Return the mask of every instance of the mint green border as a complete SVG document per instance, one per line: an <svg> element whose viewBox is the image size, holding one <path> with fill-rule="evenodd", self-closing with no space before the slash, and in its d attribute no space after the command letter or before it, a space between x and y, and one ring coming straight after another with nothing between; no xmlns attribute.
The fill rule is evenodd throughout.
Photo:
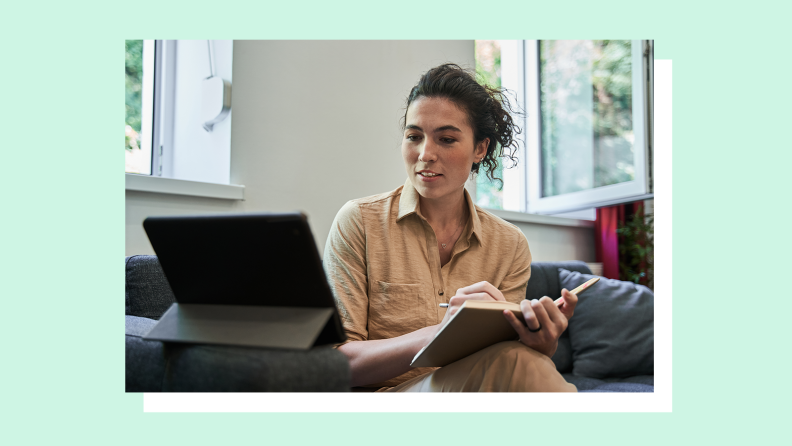
<svg viewBox="0 0 792 446"><path fill-rule="evenodd" d="M0 98L4 148L2 264L0 268L0 293L3 297L3 436L13 444L323 444L401 445L406 444L776 444L786 439L788 349L772 345L789 336L779 328L790 307L781 280L767 281L787 264L789 213L784 195L771 198L766 193L788 190L790 100L787 22L790 10L779 2L758 1L730 6L721 2L532 2L405 1L380 4L370 1L311 2L294 2L149 2L44 2L4 4L0 25L4 46ZM279 38L317 39L600 38L655 38L657 59L674 60L674 221L673 412L636 414L369 414L306 414L142 414L142 395L124 394L121 300L123 289L124 211L120 145L122 41L126 38ZM535 408L526 395L526 408Z"/></svg>

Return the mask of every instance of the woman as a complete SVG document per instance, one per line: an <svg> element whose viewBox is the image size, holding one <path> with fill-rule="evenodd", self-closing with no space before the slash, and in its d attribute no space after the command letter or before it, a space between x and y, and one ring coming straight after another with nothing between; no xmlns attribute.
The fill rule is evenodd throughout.
<svg viewBox="0 0 792 446"><path fill-rule="evenodd" d="M474 76L454 64L444 64L425 73L408 96L403 126L402 154L409 179L394 191L348 202L339 211L328 238L324 256L325 267L349 340L337 348L350 359L352 385L392 391L576 391L574 386L565 382L550 359L574 309L578 297L564 290L561 310L548 297L531 302L524 299L532 261L526 238L518 228L476 207L464 187L465 181L483 165L492 179L500 151L513 147L516 129L508 112L508 102L498 90L477 84ZM507 310L503 314L519 334L519 341L500 343L439 369L410 367L411 359L425 346L466 300L505 300L521 304L525 324ZM441 302L450 304L447 309L438 307Z"/></svg>

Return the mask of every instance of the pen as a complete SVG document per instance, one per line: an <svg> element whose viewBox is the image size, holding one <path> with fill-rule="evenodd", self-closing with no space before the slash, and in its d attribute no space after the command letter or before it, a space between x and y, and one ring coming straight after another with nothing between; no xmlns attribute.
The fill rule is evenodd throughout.
<svg viewBox="0 0 792 446"><path fill-rule="evenodd" d="M594 277L581 285L572 290L571 293L576 294L576 295L586 289L600 280L600 277ZM563 297L558 297L554 302L558 307L563 303ZM450 305L447 303L439 303L439 307L446 308Z"/></svg>

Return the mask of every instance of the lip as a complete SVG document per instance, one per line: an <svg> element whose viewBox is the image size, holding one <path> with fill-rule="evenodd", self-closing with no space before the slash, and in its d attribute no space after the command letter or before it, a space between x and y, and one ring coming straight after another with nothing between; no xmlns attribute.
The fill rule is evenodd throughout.
<svg viewBox="0 0 792 446"><path fill-rule="evenodd" d="M429 170L422 170L416 173L416 174L422 182L433 182L439 180L443 175L433 171ZM426 173L437 174L437 176L429 178L424 176L420 174L422 173Z"/></svg>

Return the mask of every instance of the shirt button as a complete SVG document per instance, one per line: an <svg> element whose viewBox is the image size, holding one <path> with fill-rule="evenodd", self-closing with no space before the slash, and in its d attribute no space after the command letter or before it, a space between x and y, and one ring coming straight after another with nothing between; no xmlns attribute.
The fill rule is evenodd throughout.
<svg viewBox="0 0 792 446"><path fill-rule="evenodd" d="M442 290L440 290L439 293L440 297L441 296L444 294Z"/></svg>

